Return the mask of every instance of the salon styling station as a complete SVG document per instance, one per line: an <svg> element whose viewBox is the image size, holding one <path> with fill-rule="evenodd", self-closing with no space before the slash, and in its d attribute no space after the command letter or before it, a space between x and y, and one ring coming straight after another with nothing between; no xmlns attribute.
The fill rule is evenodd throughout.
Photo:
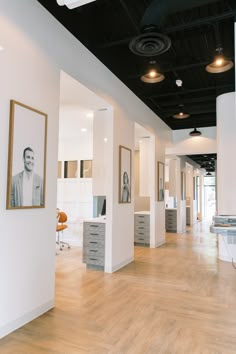
<svg viewBox="0 0 236 354"><path fill-rule="evenodd" d="M83 226L83 263L86 263L87 268L93 269L104 270L105 260L105 240L106 218L103 216L95 218L89 219L84 221Z"/></svg>
<svg viewBox="0 0 236 354"><path fill-rule="evenodd" d="M149 247L150 245L150 211L140 211L134 213L134 244L137 246L144 246Z"/></svg>
<svg viewBox="0 0 236 354"><path fill-rule="evenodd" d="M214 216L212 225L210 227L210 232L213 233L217 234L218 238L218 258L221 260L235 263L236 261L236 215L220 215L218 216Z"/></svg>

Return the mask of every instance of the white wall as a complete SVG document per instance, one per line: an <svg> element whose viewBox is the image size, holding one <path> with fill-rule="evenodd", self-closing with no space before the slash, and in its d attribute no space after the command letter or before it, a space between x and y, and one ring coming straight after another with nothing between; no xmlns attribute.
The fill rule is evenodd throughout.
<svg viewBox="0 0 236 354"><path fill-rule="evenodd" d="M166 154L183 155L199 154L216 153L216 127L210 127L208 128L198 128L202 133L202 135L198 137L193 137L189 136L189 132L193 129L176 130L172 131L172 146L166 147Z"/></svg>
<svg viewBox="0 0 236 354"><path fill-rule="evenodd" d="M118 205L117 198L118 174L118 148L120 144L133 148L133 126L135 121L142 125L162 139L161 145L170 141L171 137L171 130L122 83L101 63L73 36L35 0L2 0L0 4L0 13L1 45L6 49L0 53L1 59L0 73L1 81L1 90L0 101L1 107L0 156L2 169L0 202L2 207L0 217L3 227L1 235L1 246L5 251L0 260L0 280L1 284L0 301L0 335L4 335L53 305L54 299L55 224L56 193L58 130L59 92L59 70L63 70L109 102L114 107L115 115L113 157L113 171L114 175L113 194L113 213L116 217L113 230L112 249L112 270L116 269L133 259L133 203L126 205ZM48 129L46 209L18 210L5 210L8 139L9 109L9 101L11 97L49 114Z"/></svg>
<svg viewBox="0 0 236 354"><path fill-rule="evenodd" d="M0 93L1 118L0 141L0 158L1 166L0 183L1 187L0 200L0 222L2 226L0 237L1 250L0 265L0 338L16 328L54 306L55 229L57 154L58 119L59 103L59 71L45 53L41 46L32 39L43 28L36 25L38 19L35 12L36 8L30 4L30 1L1 1L0 8L0 45L5 48L0 53ZM46 181L46 208L40 209L6 210L7 165L8 147L9 105L10 99L14 99L48 114ZM27 134L27 127L22 126L22 134Z"/></svg>
<svg viewBox="0 0 236 354"><path fill-rule="evenodd" d="M236 191L236 166L234 162L234 156L236 149L236 141L235 137L236 127L236 111L235 107L236 103L236 96L234 92L221 95L217 99L217 174L217 196L218 214L229 214L236 215L236 205L235 201Z"/></svg>

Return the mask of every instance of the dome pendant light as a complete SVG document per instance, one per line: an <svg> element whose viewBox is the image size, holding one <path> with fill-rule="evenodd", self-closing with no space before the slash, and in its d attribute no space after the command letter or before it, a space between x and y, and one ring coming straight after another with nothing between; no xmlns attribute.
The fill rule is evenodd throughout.
<svg viewBox="0 0 236 354"><path fill-rule="evenodd" d="M152 60L154 61L150 61L148 67L145 72L144 75L142 75L140 79L144 82L147 83L158 83L164 80L165 78L165 76L159 72L158 71L156 65L156 61Z"/></svg>
<svg viewBox="0 0 236 354"><path fill-rule="evenodd" d="M200 136L202 133L198 130L195 128L193 128L195 129L188 134L193 137Z"/></svg>
<svg viewBox="0 0 236 354"><path fill-rule="evenodd" d="M227 71L231 69L233 66L234 65L232 61L225 58L222 52L223 49L219 47L219 48L216 49L217 54L215 57L214 61L206 66L206 71L210 73L222 73Z"/></svg>
<svg viewBox="0 0 236 354"><path fill-rule="evenodd" d="M189 114L185 112L184 112L183 108L184 106L185 105L181 104L178 106L180 107L180 111L172 116L174 117L172 118L179 119L185 119L190 117L190 114Z"/></svg>

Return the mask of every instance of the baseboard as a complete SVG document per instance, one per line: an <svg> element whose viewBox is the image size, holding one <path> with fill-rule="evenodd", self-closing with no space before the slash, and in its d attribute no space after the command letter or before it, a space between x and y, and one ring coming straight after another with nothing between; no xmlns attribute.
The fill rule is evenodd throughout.
<svg viewBox="0 0 236 354"><path fill-rule="evenodd" d="M218 255L218 258L222 261L228 262L232 262L232 258L228 257L230 256Z"/></svg>
<svg viewBox="0 0 236 354"><path fill-rule="evenodd" d="M30 312L15 320L0 328L0 338L2 338L19 328L43 314L48 311L54 307L54 299L52 299L52 300L38 307Z"/></svg>
<svg viewBox="0 0 236 354"><path fill-rule="evenodd" d="M167 242L166 241L165 239L163 240L158 242L153 245L154 244L150 244L150 248L155 248L159 247Z"/></svg>
<svg viewBox="0 0 236 354"><path fill-rule="evenodd" d="M132 262L134 261L134 257L132 256L118 264L112 267L112 273L115 272L120 269Z"/></svg>

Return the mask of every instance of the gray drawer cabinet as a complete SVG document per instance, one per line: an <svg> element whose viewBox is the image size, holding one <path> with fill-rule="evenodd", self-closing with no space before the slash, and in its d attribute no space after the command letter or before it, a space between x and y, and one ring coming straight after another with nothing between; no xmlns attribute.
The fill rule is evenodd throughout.
<svg viewBox="0 0 236 354"><path fill-rule="evenodd" d="M177 232L177 210L171 209L166 209L165 212L165 217L166 231L171 232Z"/></svg>
<svg viewBox="0 0 236 354"><path fill-rule="evenodd" d="M148 246L150 245L150 215L142 214L135 214L134 217L134 241L135 245Z"/></svg>
<svg viewBox="0 0 236 354"><path fill-rule="evenodd" d="M97 269L104 270L105 256L105 223L93 222L84 222L83 225L83 262L86 263L88 268L92 268Z"/></svg>

